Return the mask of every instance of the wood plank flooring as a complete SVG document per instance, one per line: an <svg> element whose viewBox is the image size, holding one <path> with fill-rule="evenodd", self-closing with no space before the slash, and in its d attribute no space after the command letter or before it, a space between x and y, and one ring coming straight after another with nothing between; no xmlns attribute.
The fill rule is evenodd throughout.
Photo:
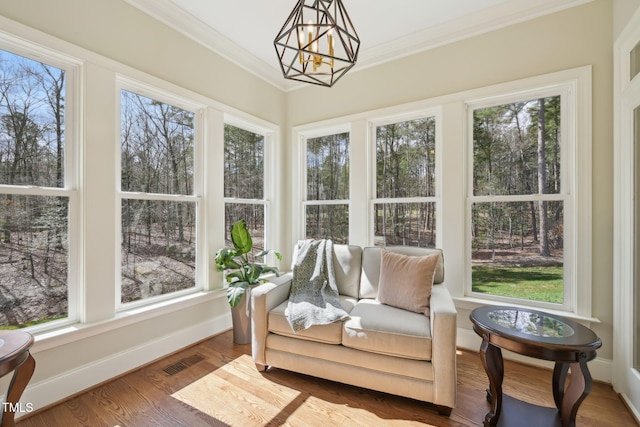
<svg viewBox="0 0 640 427"><path fill-rule="evenodd" d="M258 373L251 359L249 345L233 345L231 332L225 332L74 397L62 403L19 419L17 427L120 426L124 427L151 426L173 427L182 426L373 426L480 426L487 411L485 392L488 382L476 352L460 351L458 357L458 404L449 418L439 416L430 404L323 380L278 369L270 369L265 373ZM592 391L582 405L577 416L577 425L583 427L620 427L637 425L632 415L609 385L595 382ZM551 371L505 360L504 392L537 405L554 406L551 391Z"/></svg>

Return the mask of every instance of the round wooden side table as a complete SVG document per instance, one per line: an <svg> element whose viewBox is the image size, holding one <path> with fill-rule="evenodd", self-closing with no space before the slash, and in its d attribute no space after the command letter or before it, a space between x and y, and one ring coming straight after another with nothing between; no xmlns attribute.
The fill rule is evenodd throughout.
<svg viewBox="0 0 640 427"><path fill-rule="evenodd" d="M486 396L492 406L484 419L484 426L550 426L575 427L576 414L580 405L591 390L592 380L586 363L595 358L597 349L601 347L602 342L593 331L586 327L563 317L531 309L495 306L475 308L470 315L474 331L484 339L480 349L481 361L491 384ZM549 408L533 405L502 394L502 387L504 368L501 349L509 350L527 356L555 362L552 381L552 391L556 408ZM565 387L570 369L571 373L569 385Z"/></svg>
<svg viewBox="0 0 640 427"><path fill-rule="evenodd" d="M33 336L28 332L12 330L0 331L0 378L11 372L14 373L6 394L6 399L3 403L2 412L2 417L0 423L0 427L13 427L16 410L20 407L19 402L20 398L32 376L35 369L35 361L29 351L34 342Z"/></svg>

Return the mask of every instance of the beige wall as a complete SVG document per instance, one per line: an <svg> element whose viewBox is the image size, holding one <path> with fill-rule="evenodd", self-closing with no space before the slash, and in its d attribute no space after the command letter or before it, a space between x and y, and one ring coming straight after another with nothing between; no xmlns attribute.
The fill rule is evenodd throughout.
<svg viewBox="0 0 640 427"><path fill-rule="evenodd" d="M640 0L613 0L614 9L613 22L614 36L614 40L618 36L623 29L630 20L634 13L640 10Z"/></svg>
<svg viewBox="0 0 640 427"><path fill-rule="evenodd" d="M332 88L310 87L293 91L288 94L287 122L293 126L463 91L586 65L593 65L593 263L592 267L593 287L593 316L600 319L602 323L592 325L604 342L598 357L612 360L613 314L612 264L613 188L612 163L613 116L612 111L612 64L613 58L612 1L598 0L588 4L505 28L368 69L348 74ZM468 312L461 309L460 324L469 328Z"/></svg>

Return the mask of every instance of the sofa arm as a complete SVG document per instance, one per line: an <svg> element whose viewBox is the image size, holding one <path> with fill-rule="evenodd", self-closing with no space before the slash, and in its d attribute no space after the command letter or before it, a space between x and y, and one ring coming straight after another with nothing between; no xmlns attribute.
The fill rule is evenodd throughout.
<svg viewBox="0 0 640 427"><path fill-rule="evenodd" d="M456 345L457 323L457 312L452 298L446 285L440 284L433 286L430 302L430 309L432 345L432 360L434 380L434 404L450 408L455 408L457 383L456 370Z"/></svg>
<svg viewBox="0 0 640 427"><path fill-rule="evenodd" d="M265 359L266 338L268 333L268 316L270 311L288 299L291 285L292 273L287 273L267 283L262 284L252 289L251 294L251 310L252 314L251 318L252 332L252 357L255 364L265 366Z"/></svg>

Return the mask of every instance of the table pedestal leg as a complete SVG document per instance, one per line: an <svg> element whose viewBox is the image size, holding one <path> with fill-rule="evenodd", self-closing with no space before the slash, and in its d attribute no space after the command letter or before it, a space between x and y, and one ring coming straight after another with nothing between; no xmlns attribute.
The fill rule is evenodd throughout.
<svg viewBox="0 0 640 427"><path fill-rule="evenodd" d="M1 427L14 427L15 408L17 408L20 399L35 370L35 361L31 354L27 352L27 359L15 369L13 376L6 395L6 402L10 405L3 405L2 418L0 422Z"/></svg>
<svg viewBox="0 0 640 427"><path fill-rule="evenodd" d="M503 396L502 393L502 385L504 374L504 367L503 360L500 348L490 344L488 340L483 340L480 350L480 355L482 364L489 379L490 387L488 391L488 399L491 405L491 409L486 415L484 421L484 426L496 426L501 412Z"/></svg>
<svg viewBox="0 0 640 427"><path fill-rule="evenodd" d="M575 421L577 412L579 407L591 390L592 384L592 379L587 366L586 358L581 353L579 362L569 364L558 362L555 365L553 377L553 393L556 406L560 412L563 427L575 427ZM566 390L564 389L569 368L571 369L571 378L568 386Z"/></svg>

